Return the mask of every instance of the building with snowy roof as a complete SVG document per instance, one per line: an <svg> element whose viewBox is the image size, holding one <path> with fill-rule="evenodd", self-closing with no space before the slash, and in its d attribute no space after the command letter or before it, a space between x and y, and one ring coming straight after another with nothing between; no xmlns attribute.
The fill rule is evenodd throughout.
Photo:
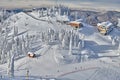
<svg viewBox="0 0 120 80"><path fill-rule="evenodd" d="M108 22L102 22L97 24L98 31L102 34L105 35L112 31L113 27L113 24L111 22L107 21Z"/></svg>
<svg viewBox="0 0 120 80"><path fill-rule="evenodd" d="M67 24L73 27L76 28L84 27L83 26L82 22L74 21L72 21Z"/></svg>

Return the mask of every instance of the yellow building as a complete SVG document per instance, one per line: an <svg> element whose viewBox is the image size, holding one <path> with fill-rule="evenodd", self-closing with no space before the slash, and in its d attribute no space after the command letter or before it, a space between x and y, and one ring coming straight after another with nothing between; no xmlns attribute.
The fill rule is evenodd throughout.
<svg viewBox="0 0 120 80"><path fill-rule="evenodd" d="M107 22L98 23L97 26L98 31L102 34L105 35L106 35L110 32L111 32L113 28L113 24L111 22L107 21Z"/></svg>

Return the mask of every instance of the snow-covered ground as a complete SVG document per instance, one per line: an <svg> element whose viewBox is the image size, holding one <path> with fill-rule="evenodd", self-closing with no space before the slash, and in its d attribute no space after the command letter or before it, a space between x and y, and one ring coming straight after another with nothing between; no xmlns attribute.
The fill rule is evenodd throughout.
<svg viewBox="0 0 120 80"><path fill-rule="evenodd" d="M79 29L74 28L69 25L60 23L56 21L56 17L47 16L39 18L39 16L36 16L37 13L33 12L29 13L20 12L20 13L15 14L7 19L4 23L4 24L8 24L7 28L11 30L8 33L8 42L12 39L19 43L17 44L13 45L12 49L18 49L13 51L14 52L15 51L19 52L19 50L20 44L25 47L21 50L25 53L24 54L22 53L18 55L16 55L14 65L14 78L12 78L7 74L9 61L4 63L5 64L0 64L0 80L23 80L27 79L32 80L120 80L120 55L120 31L116 29L115 27L111 33L105 36L99 33L96 27L90 25L85 23L83 23L83 27ZM37 55L33 58L28 57L27 52L32 52L36 54ZM12 38L12 35L14 35L14 38ZM19 47L15 48L16 45ZM61 15L57 16L59 18L60 16Z"/></svg>

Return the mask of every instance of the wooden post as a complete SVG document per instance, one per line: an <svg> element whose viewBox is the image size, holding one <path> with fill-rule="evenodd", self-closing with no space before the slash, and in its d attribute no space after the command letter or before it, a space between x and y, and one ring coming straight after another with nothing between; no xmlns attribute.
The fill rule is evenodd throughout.
<svg viewBox="0 0 120 80"><path fill-rule="evenodd" d="M29 80L29 69L27 69L26 76L26 80Z"/></svg>

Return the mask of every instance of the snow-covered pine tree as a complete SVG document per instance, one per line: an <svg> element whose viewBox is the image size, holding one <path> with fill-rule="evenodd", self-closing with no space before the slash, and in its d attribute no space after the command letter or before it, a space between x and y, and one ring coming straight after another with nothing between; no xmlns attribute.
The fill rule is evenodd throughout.
<svg viewBox="0 0 120 80"><path fill-rule="evenodd" d="M7 32L5 32L5 36L3 38L5 39L2 40L1 49L1 63L5 63L6 59L5 61L5 53L7 52L7 48L6 50L8 42L7 38L8 36Z"/></svg>
<svg viewBox="0 0 120 80"><path fill-rule="evenodd" d="M62 30L59 32L59 39L62 43L63 37L64 39L65 32L66 31Z"/></svg>
<svg viewBox="0 0 120 80"><path fill-rule="evenodd" d="M77 20L78 16L77 10L75 13L75 20Z"/></svg>
<svg viewBox="0 0 120 80"><path fill-rule="evenodd" d="M2 51L0 48L0 62L1 64L1 59Z"/></svg>
<svg viewBox="0 0 120 80"><path fill-rule="evenodd" d="M19 46L20 40L18 36L16 38L16 45Z"/></svg>
<svg viewBox="0 0 120 80"><path fill-rule="evenodd" d="M45 40L45 36L43 32L41 34L41 41L44 42Z"/></svg>
<svg viewBox="0 0 120 80"><path fill-rule="evenodd" d="M9 76L10 70L10 63L11 55L9 50L7 53L7 65L8 63L7 68L7 73Z"/></svg>
<svg viewBox="0 0 120 80"><path fill-rule="evenodd" d="M52 29L50 27L48 30L48 38L50 42L52 39L52 34L53 36L52 31Z"/></svg>
<svg viewBox="0 0 120 80"><path fill-rule="evenodd" d="M120 27L120 18L118 18L118 22L117 26Z"/></svg>
<svg viewBox="0 0 120 80"><path fill-rule="evenodd" d="M74 47L77 47L79 42L79 37L76 33L74 36Z"/></svg>
<svg viewBox="0 0 120 80"><path fill-rule="evenodd" d="M41 11L41 15L43 18L44 12L43 7Z"/></svg>
<svg viewBox="0 0 120 80"><path fill-rule="evenodd" d="M19 56L21 53L20 49L20 45L21 41L20 43L20 38L17 36L15 40L16 48L16 52L17 54L15 55Z"/></svg>
<svg viewBox="0 0 120 80"><path fill-rule="evenodd" d="M79 40L78 47L78 52L80 55L80 63L82 60L82 56L81 52L82 46L80 41Z"/></svg>
<svg viewBox="0 0 120 80"><path fill-rule="evenodd" d="M28 52L30 49L30 41L28 33L27 32L26 39L26 51Z"/></svg>
<svg viewBox="0 0 120 80"><path fill-rule="evenodd" d="M78 44L78 50L81 51L82 45L80 41Z"/></svg>
<svg viewBox="0 0 120 80"><path fill-rule="evenodd" d="M45 35L45 42L47 45L50 41L50 35L48 30Z"/></svg>
<svg viewBox="0 0 120 80"><path fill-rule="evenodd" d="M114 37L112 40L112 44L114 47L116 43L116 39Z"/></svg>
<svg viewBox="0 0 120 80"><path fill-rule="evenodd" d="M55 6L53 6L52 9L52 14L55 14Z"/></svg>
<svg viewBox="0 0 120 80"><path fill-rule="evenodd" d="M84 48L85 44L84 43L84 39L85 37L83 33L81 37L82 42L81 45L82 43L82 48Z"/></svg>
<svg viewBox="0 0 120 80"><path fill-rule="evenodd" d="M1 64L5 63L5 50L3 48L1 55Z"/></svg>
<svg viewBox="0 0 120 80"><path fill-rule="evenodd" d="M73 41L72 43L73 38L72 34L71 34L69 46L69 55L72 55L72 45Z"/></svg>
<svg viewBox="0 0 120 80"><path fill-rule="evenodd" d="M12 48L10 52L10 54L13 54L14 53L15 55L16 51L16 47L17 49L16 44L12 44Z"/></svg>
<svg viewBox="0 0 120 80"><path fill-rule="evenodd" d="M14 59L15 55L13 54L12 53L11 60L10 68L11 70L11 77L14 77Z"/></svg>
<svg viewBox="0 0 120 80"><path fill-rule="evenodd" d="M12 44L14 44L15 43L14 36L13 34L11 38L12 38L11 41L12 39Z"/></svg>
<svg viewBox="0 0 120 80"><path fill-rule="evenodd" d="M18 34L18 27L14 25L14 36L17 36ZM14 23L15 25L15 22Z"/></svg>
<svg viewBox="0 0 120 80"><path fill-rule="evenodd" d="M59 33L58 32L54 32L54 34L52 36L52 40L54 41L59 40Z"/></svg>
<svg viewBox="0 0 120 80"><path fill-rule="evenodd" d="M69 45L69 42L68 33L66 32L64 37L62 41L62 46L64 49L68 49Z"/></svg>
<svg viewBox="0 0 120 80"><path fill-rule="evenodd" d="M23 53L21 54L26 55L27 51L26 50L26 42L24 36L25 35L22 35L21 40L22 44L21 42L22 46L22 51Z"/></svg>
<svg viewBox="0 0 120 80"><path fill-rule="evenodd" d="M84 57L84 61L87 61L89 56L85 54Z"/></svg>
<svg viewBox="0 0 120 80"><path fill-rule="evenodd" d="M47 8L47 15L46 16L50 15L49 14L49 8Z"/></svg>
<svg viewBox="0 0 120 80"><path fill-rule="evenodd" d="M40 14L40 10L38 10L37 12L38 14L39 19L41 17Z"/></svg>
<svg viewBox="0 0 120 80"><path fill-rule="evenodd" d="M10 77L14 77L14 59L15 55L14 50L13 48L10 52L8 60L8 67L7 72L9 76Z"/></svg>
<svg viewBox="0 0 120 80"><path fill-rule="evenodd" d="M0 35L2 32L2 23L0 21Z"/></svg>
<svg viewBox="0 0 120 80"><path fill-rule="evenodd" d="M57 32L53 35L55 35L55 39L54 37L55 40L59 40L59 33Z"/></svg>
<svg viewBox="0 0 120 80"><path fill-rule="evenodd" d="M14 77L14 60L16 52L16 45L14 43L12 46L12 51L11 49L9 54L8 52L9 59L7 60L9 60L8 63L9 61L8 66L8 71L7 69L8 73L8 74L10 77Z"/></svg>
<svg viewBox="0 0 120 80"><path fill-rule="evenodd" d="M65 39L63 37L62 43L62 47L65 48Z"/></svg>
<svg viewBox="0 0 120 80"><path fill-rule="evenodd" d="M120 55L120 38L118 38L118 45L117 54Z"/></svg>
<svg viewBox="0 0 120 80"><path fill-rule="evenodd" d="M16 26L16 37L18 34L18 26Z"/></svg>
<svg viewBox="0 0 120 80"><path fill-rule="evenodd" d="M19 52L22 56L23 53L22 46L23 48L22 44L22 40L20 38L19 47Z"/></svg>
<svg viewBox="0 0 120 80"><path fill-rule="evenodd" d="M11 16L15 14L14 11L11 11L11 13L9 13L9 16Z"/></svg>

